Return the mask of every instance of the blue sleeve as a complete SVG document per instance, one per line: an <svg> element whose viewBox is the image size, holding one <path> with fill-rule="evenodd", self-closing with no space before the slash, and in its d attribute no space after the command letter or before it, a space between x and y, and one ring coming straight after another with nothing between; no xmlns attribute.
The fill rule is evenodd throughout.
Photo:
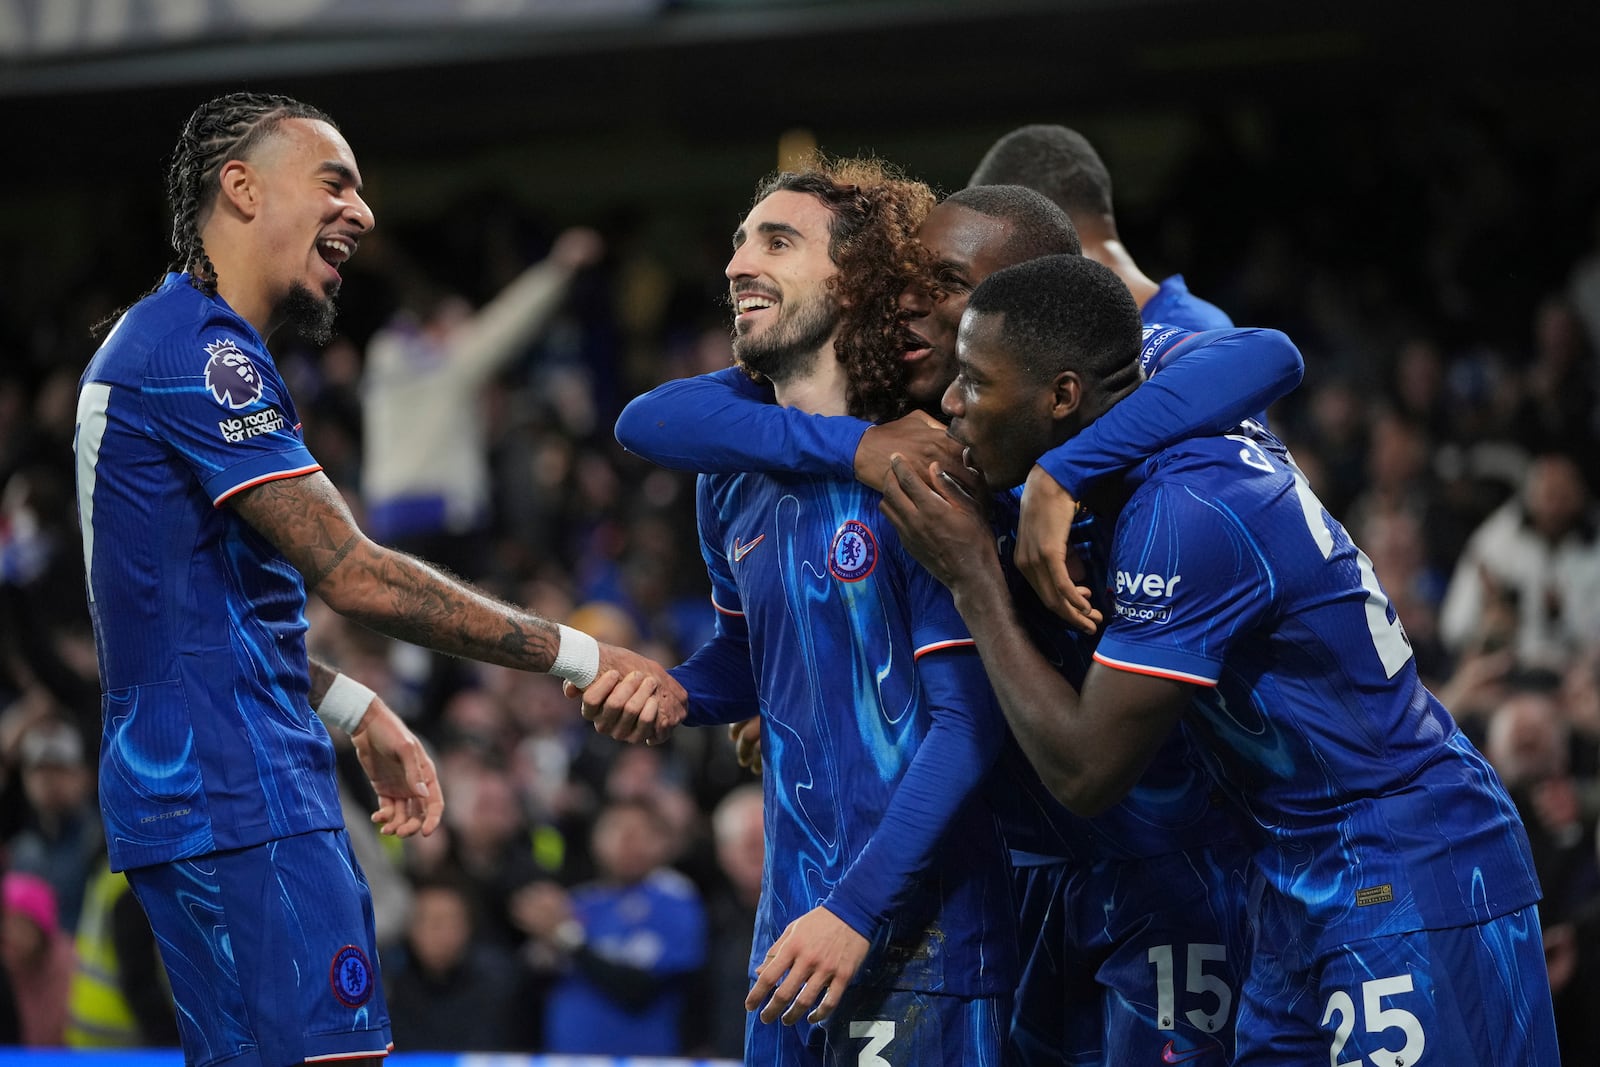
<svg viewBox="0 0 1600 1067"><path fill-rule="evenodd" d="M618 419L614 433L624 448L668 469L721 473L756 471L766 473L812 473L854 479L854 459L861 438L870 423L847 416L819 416L774 404L770 388L756 383L735 367L700 376L668 382L630 401Z"/></svg>
<svg viewBox="0 0 1600 1067"><path fill-rule="evenodd" d="M933 721L871 839L822 905L870 941L878 927L905 903L931 862L959 811L972 800L998 756L1007 733L975 647L963 646L931 652L918 660L917 668L931 704Z"/></svg>
<svg viewBox="0 0 1600 1067"><path fill-rule="evenodd" d="M668 671L688 690L690 698L684 725L705 726L739 722L757 714L759 710L759 696L754 677L748 641L742 618L731 619L719 613L717 634L684 662Z"/></svg>
<svg viewBox="0 0 1600 1067"><path fill-rule="evenodd" d="M1042 456L1038 464L1072 495L1079 498L1098 479L1123 472L1167 446L1191 436L1221 432L1252 416L1259 416L1269 404L1295 389L1303 376L1304 362L1296 346L1282 332L1266 329L1238 329L1189 334L1177 330L1155 335L1167 343L1153 354L1147 344L1145 358L1152 377L1073 438Z"/></svg>
<svg viewBox="0 0 1600 1067"><path fill-rule="evenodd" d="M1216 685L1229 650L1273 609L1278 581L1266 548L1244 527L1232 506L1218 502L1217 492L1201 484L1164 483L1139 490L1120 516L1111 552L1110 590L1113 600L1111 617L1093 658L1104 666L1200 685ZM1258 503L1267 508L1269 497L1263 494Z"/></svg>
<svg viewBox="0 0 1600 1067"><path fill-rule="evenodd" d="M754 674L742 601L726 555L720 543L722 537L713 477L702 475L696 483L696 511L701 553L712 587L711 597L716 614L715 636L670 673L684 686L690 696L685 725L700 726L738 722L759 712L759 694Z"/></svg>
<svg viewBox="0 0 1600 1067"><path fill-rule="evenodd" d="M154 352L141 392L150 430L184 457L213 501L218 504L240 490L274 479L305 474L321 469L305 447L293 403L269 356L240 334L211 325L200 338L181 334L162 343Z"/></svg>

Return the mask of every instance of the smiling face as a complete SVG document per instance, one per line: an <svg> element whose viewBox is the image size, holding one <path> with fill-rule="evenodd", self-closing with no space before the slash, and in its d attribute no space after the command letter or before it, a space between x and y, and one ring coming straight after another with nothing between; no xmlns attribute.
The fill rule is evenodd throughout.
<svg viewBox="0 0 1600 1067"><path fill-rule="evenodd" d="M1056 398L1050 389L1030 377L1002 340L1003 314L973 311L966 313L958 331L957 374L943 395L942 409L951 419L948 434L969 448L969 462L982 471L991 487L1001 491L1023 483L1035 461L1056 443L1052 409Z"/></svg>
<svg viewBox="0 0 1600 1067"><path fill-rule="evenodd" d="M733 254L725 270L735 313L733 351L739 364L778 383L802 374L831 343L839 322L839 305L827 284L839 271L830 254L831 213L815 196L783 189L758 202L733 236Z"/></svg>
<svg viewBox="0 0 1600 1067"><path fill-rule="evenodd" d="M907 318L908 348L904 356L907 366L907 391L917 406L934 411L956 372L957 331L971 291L991 274L1013 263L1007 252L1013 225L1005 220L988 216L961 205L945 202L934 207L919 231L919 240L932 259L937 296L930 296L919 289L909 289L901 297L901 307Z"/></svg>
<svg viewBox="0 0 1600 1067"><path fill-rule="evenodd" d="M252 258L262 272L263 294L276 320L290 319L305 327L332 324L332 300L341 285L340 266L353 254L360 239L374 224L373 214L360 195L361 180L352 151L342 135L328 123L310 119L285 119L261 142L248 161L232 161L222 169L223 192L230 192L230 183L248 178L253 239ZM244 191L235 186L236 197Z"/></svg>

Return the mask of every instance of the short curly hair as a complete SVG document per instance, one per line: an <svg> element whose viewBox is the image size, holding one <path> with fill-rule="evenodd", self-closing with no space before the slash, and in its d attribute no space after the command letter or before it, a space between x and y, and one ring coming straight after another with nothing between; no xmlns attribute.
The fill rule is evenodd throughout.
<svg viewBox="0 0 1600 1067"><path fill-rule="evenodd" d="M922 259L916 235L937 198L928 184L909 178L885 161L869 158L835 159L819 156L807 160L796 170L777 173L760 184L753 205L782 190L815 196L831 213L829 255L839 272L829 281L829 289L841 303L841 325L835 349L848 381L848 409L852 415L877 422L903 415L911 405L905 389L904 330L898 302L905 288L920 277Z"/></svg>

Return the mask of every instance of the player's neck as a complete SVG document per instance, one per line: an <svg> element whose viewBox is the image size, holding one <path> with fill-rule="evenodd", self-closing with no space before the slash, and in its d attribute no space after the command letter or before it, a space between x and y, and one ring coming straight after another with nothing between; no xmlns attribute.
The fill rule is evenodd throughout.
<svg viewBox="0 0 1600 1067"><path fill-rule="evenodd" d="M1133 295L1138 306L1142 309L1159 289L1159 285L1141 271L1128 251L1113 234L1112 236L1096 239L1084 238L1082 251L1084 256L1108 268L1118 275Z"/></svg>
<svg viewBox="0 0 1600 1067"><path fill-rule="evenodd" d="M844 368L837 358L831 337L804 373L781 382L774 382L774 393L778 404L816 415L848 415L848 383Z"/></svg>
<svg viewBox="0 0 1600 1067"><path fill-rule="evenodd" d="M233 311L252 325L264 341L277 325L274 305L261 285L253 282L253 274L243 256L231 255L225 252L213 253L208 249L217 277L217 294Z"/></svg>

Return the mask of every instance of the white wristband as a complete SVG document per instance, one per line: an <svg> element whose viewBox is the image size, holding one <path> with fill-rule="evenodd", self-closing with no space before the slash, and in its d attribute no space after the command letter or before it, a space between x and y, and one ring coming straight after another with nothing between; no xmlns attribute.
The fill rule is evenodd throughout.
<svg viewBox="0 0 1600 1067"><path fill-rule="evenodd" d="M600 656L599 644L594 637L565 625L558 625L560 642L555 660L548 673L571 682L580 689L588 687L599 674Z"/></svg>
<svg viewBox="0 0 1600 1067"><path fill-rule="evenodd" d="M340 672L330 685L323 699L316 709L316 713L327 728L338 727L352 734L360 724L370 704L376 695L373 690Z"/></svg>

